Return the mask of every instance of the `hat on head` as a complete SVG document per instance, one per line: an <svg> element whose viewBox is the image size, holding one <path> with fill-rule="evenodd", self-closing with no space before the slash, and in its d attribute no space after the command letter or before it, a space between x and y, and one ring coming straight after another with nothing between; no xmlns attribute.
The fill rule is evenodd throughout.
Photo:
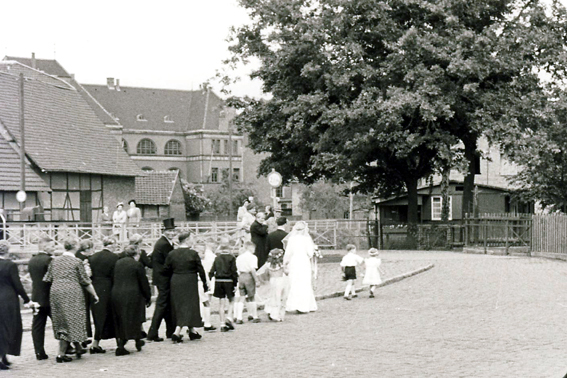
<svg viewBox="0 0 567 378"><path fill-rule="evenodd" d="M176 228L174 222L174 218L168 218L163 220L164 228L166 230L173 230Z"/></svg>
<svg viewBox="0 0 567 378"><path fill-rule="evenodd" d="M119 202L116 206L117 209L119 206L124 206L124 203L123 202Z"/></svg>
<svg viewBox="0 0 567 378"><path fill-rule="evenodd" d="M376 256L380 253L379 252L376 248L372 248L368 250L369 256Z"/></svg>

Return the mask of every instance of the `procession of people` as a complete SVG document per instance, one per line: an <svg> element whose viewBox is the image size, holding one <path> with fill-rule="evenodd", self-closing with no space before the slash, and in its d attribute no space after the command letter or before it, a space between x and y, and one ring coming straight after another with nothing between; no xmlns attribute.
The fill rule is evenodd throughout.
<svg viewBox="0 0 567 378"><path fill-rule="evenodd" d="M262 212L255 213L245 202L238 231L232 239L202 239L188 231L177 229L173 218L164 219L162 236L156 241L151 252L141 249L143 236L132 232L127 246L120 242L123 228L102 240L102 250L94 252L92 239L80 242L72 237L63 240L64 253L57 253L54 240L44 236L38 243L39 251L29 262L29 270L32 281L31 301L23 289L14 263L5 258L9 247L6 243L0 244L0 296L7 305L0 307L0 369L10 369L6 354L19 355L22 335L22 323L17 296L23 297L26 306L34 310L32 335L37 361L49 358L44 346L47 317L52 319L54 337L60 342L55 361L62 363L73 361L72 354L78 359L85 353L96 354L106 353L105 340L114 339L116 344L115 355L120 356L131 354L126 348L128 340L134 340L136 350L141 351L146 341L161 342L165 340L158 332L163 320L166 326L165 337L176 343L182 343L185 332L190 340L201 339L200 327L207 333L218 329L211 324L210 307L212 298L219 298L220 332L234 331L234 324L243 324L242 311L246 303L249 322L258 323L257 288L262 283L270 285L264 308L268 321L279 322L284 320L286 312L306 313L318 310L312 281L316 278L316 261L318 250L310 235L307 223L297 221L290 233L286 233L287 219ZM151 282L157 289L154 311L147 336L143 329L147 308L151 305L151 287L145 267L151 268ZM268 233L268 222L270 218L276 228ZM115 214L126 215L120 203Z"/></svg>

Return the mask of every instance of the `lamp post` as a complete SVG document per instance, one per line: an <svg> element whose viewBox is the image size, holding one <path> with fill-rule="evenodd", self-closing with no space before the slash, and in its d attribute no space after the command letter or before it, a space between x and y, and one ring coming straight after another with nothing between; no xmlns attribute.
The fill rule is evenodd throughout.
<svg viewBox="0 0 567 378"><path fill-rule="evenodd" d="M17 194L17 199L19 203L20 213L20 220L22 220L22 216L23 210L25 206L26 195L25 190L26 185L25 182L25 135L24 112L24 77L23 73L20 73L19 78L19 112L20 134L20 173L21 177L20 184L20 190Z"/></svg>
<svg viewBox="0 0 567 378"><path fill-rule="evenodd" d="M229 173L228 177L229 193L229 219L232 220L233 210L232 206L233 206L232 196L233 176L232 158L233 154L232 137L232 126L229 122L228 129L228 141L229 163Z"/></svg>

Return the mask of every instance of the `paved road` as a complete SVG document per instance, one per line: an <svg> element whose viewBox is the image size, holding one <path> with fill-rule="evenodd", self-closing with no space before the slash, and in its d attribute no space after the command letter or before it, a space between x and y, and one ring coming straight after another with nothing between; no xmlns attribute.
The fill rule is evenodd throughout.
<svg viewBox="0 0 567 378"><path fill-rule="evenodd" d="M3 376L18 377L54 377L78 375L93 377L139 376L206 377L309 377L316 376L335 377L562 377L567 370L567 263L540 259L470 255L446 252L393 252L384 254L384 258L420 266L435 263L432 270L379 289L375 299L368 299L366 293L351 302L339 298L319 301L319 312L307 315L289 315L284 323L244 324L231 333L209 333L200 341L174 345L169 342L148 344L142 352L123 357L116 357L112 354L89 356L68 364L56 364L53 359L37 363L33 358L29 333L24 335L23 356L13 359L15 368ZM48 350L54 355L55 343L49 338ZM109 340L103 345L111 350L112 344Z"/></svg>

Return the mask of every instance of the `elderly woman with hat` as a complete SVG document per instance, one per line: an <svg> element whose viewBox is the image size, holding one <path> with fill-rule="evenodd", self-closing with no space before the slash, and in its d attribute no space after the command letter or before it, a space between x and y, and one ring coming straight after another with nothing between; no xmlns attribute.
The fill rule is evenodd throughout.
<svg viewBox="0 0 567 378"><path fill-rule="evenodd" d="M116 209L114 212L112 217L113 225L113 236L120 242L126 241L126 225L128 218L127 212L124 209L124 205L121 201L116 205Z"/></svg>
<svg viewBox="0 0 567 378"><path fill-rule="evenodd" d="M8 370L10 364L7 359L6 354L20 356L23 327L18 296L20 296L29 307L35 305L29 298L23 288L19 275L17 265L13 262L7 259L10 245L7 241L2 240L0 243L0 342L0 370Z"/></svg>

